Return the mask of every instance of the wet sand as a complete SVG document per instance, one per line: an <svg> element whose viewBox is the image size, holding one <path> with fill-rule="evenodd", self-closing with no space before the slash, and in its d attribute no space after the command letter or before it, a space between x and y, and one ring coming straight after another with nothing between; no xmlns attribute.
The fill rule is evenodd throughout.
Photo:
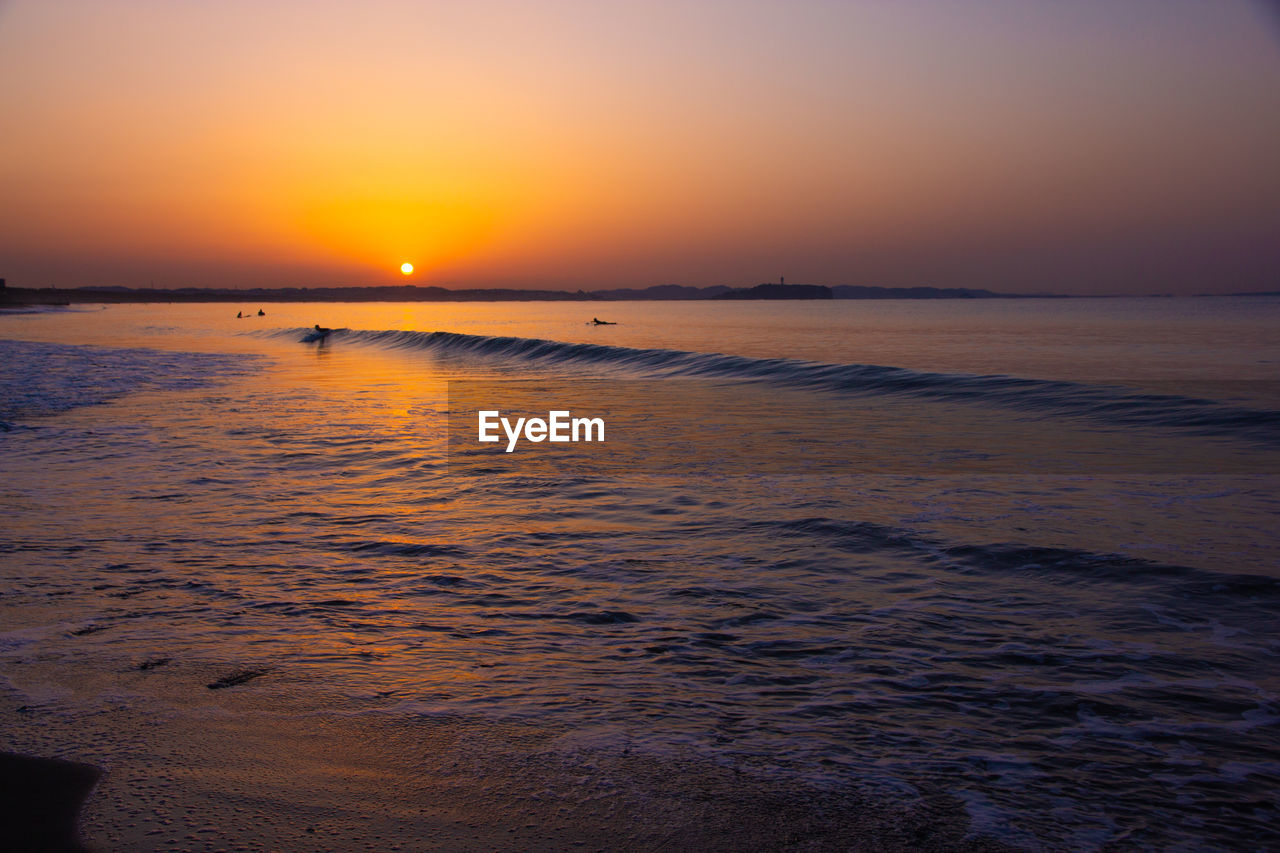
<svg viewBox="0 0 1280 853"><path fill-rule="evenodd" d="M819 790L754 769L722 767L692 756L642 754L623 745L591 743L589 734L544 726L398 713L335 714L342 700L323 697L319 685L288 684L288 676L277 672L234 686L211 691L219 670L177 661L127 674L46 673L81 698L95 691L106 700L95 712L64 714L58 701L18 706L13 691L4 691L0 709L10 743L34 754L77 757L78 763L9 757L3 765L5 790L27 788L44 803L33 808L18 800L6 815L12 838L41 838L44 846L8 841L5 850L377 851L594 850L692 851L789 850L979 851L1008 849L991 841L966 837L967 822L959 802L940 794L912 803L849 790ZM144 679L168 695L165 703L142 701L132 689ZM96 769L103 774L78 819L83 848L75 843L77 805L94 784Z"/></svg>

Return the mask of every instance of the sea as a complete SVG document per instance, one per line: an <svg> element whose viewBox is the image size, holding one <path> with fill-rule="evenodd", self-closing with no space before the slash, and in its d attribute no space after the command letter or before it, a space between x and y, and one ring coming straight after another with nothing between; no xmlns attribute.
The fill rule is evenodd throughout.
<svg viewBox="0 0 1280 853"><path fill-rule="evenodd" d="M764 786L955 802L969 836L1027 849L1276 850L1280 835L1280 297L808 301L188 304L77 306L0 314L0 691L15 710L0 721L4 744L107 765L127 763L148 734L131 721L210 713L159 684L184 672L200 696L308 697L332 713L362 720L458 719L549 728L566 755L622 753L710 763ZM480 410L530 417L558 410L602 420L602 442L478 442ZM228 676L224 691L206 690L202 673Z"/></svg>

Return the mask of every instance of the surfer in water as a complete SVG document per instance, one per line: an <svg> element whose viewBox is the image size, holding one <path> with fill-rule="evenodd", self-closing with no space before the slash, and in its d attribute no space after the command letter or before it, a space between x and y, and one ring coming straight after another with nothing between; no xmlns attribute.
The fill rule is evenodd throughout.
<svg viewBox="0 0 1280 853"><path fill-rule="evenodd" d="M332 330L328 328L315 324L312 331L308 332L302 339L301 342L306 343L316 343L323 345L327 343L330 334Z"/></svg>
<svg viewBox="0 0 1280 853"><path fill-rule="evenodd" d="M616 322L603 321L593 317L592 325L616 325Z"/></svg>
<svg viewBox="0 0 1280 853"><path fill-rule="evenodd" d="M258 317L259 316L265 316L265 311L261 309L257 312Z"/></svg>

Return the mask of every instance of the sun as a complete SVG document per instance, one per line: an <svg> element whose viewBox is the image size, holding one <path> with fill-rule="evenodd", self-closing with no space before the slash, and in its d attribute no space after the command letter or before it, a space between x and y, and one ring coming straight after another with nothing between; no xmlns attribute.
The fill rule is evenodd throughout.
<svg viewBox="0 0 1280 853"><path fill-rule="evenodd" d="M401 265L400 269L401 273L407 276L413 273L414 268L411 263L406 262Z"/></svg>

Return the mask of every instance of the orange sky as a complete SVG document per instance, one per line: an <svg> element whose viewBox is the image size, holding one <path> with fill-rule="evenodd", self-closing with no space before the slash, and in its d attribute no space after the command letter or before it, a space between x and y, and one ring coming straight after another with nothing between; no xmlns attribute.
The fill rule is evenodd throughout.
<svg viewBox="0 0 1280 853"><path fill-rule="evenodd" d="M1029 292L1221 292L1280 288L1280 48L1260 3L1189 0L848 0L628 2L219 2L0 2L0 273L14 286L280 286L402 283L583 289L660 284L751 284L774 278L826 284L965 286ZM418 267L408 280L397 271L403 260Z"/></svg>

